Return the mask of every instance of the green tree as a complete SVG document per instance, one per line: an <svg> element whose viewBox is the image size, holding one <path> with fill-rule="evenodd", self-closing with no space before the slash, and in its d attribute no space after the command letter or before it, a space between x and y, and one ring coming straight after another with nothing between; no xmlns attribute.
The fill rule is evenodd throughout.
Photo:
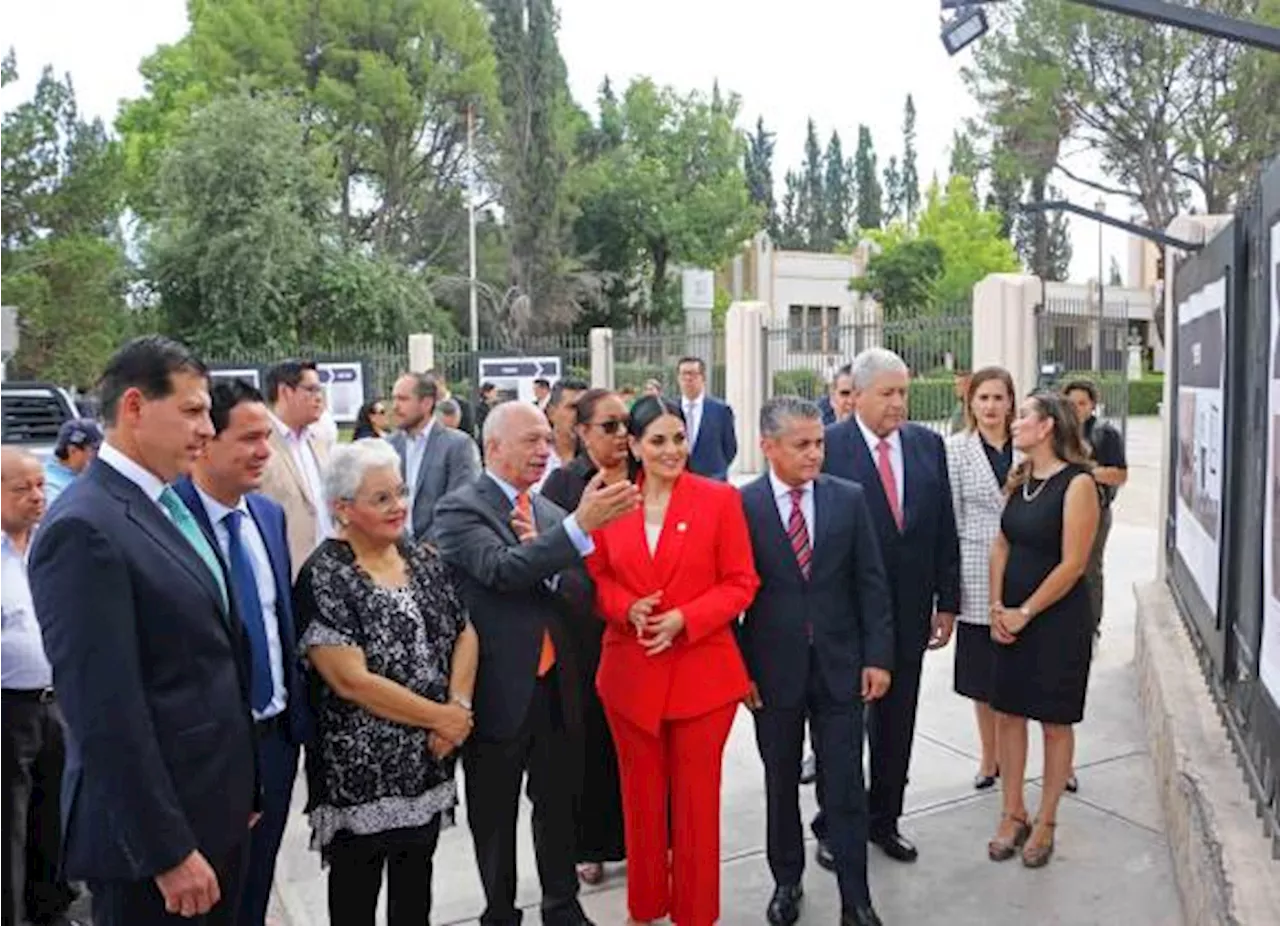
<svg viewBox="0 0 1280 926"><path fill-rule="evenodd" d="M763 216L750 200L743 170L744 140L733 124L740 104L736 96L712 100L697 92L682 96L643 77L633 82L622 99L619 113L622 135L620 143L584 169L582 204L583 214L608 241L600 244L619 256L619 265L629 256L643 273L648 289L647 309L642 312L645 322L673 318L680 308L668 275L672 265L715 267L729 257L762 225Z"/></svg>
<svg viewBox="0 0 1280 926"><path fill-rule="evenodd" d="M884 181L883 185L885 206L883 215L884 223L888 225L903 218L905 214L905 193L902 174L896 156L890 156L884 171Z"/></svg>
<svg viewBox="0 0 1280 926"><path fill-rule="evenodd" d="M0 134L3 225L3 243L0 252L4 304L18 307L22 345L10 368L11 373L84 387L92 386L130 321L124 295L131 277L120 240L119 225L123 200L123 159L119 145L109 139L101 122L81 119L69 77L60 80L46 67L31 97L5 114ZM17 60L11 50L3 61L3 83L7 85L18 78Z"/></svg>
<svg viewBox="0 0 1280 926"><path fill-rule="evenodd" d="M1107 285L1113 287L1122 287L1124 282L1120 266L1115 256L1110 257Z"/></svg>
<svg viewBox="0 0 1280 926"><path fill-rule="evenodd" d="M908 93L904 106L903 135L903 154L901 178L901 187L902 209L908 224L914 222L920 206L920 187L917 164L916 139L916 109L912 95Z"/></svg>
<svg viewBox="0 0 1280 926"><path fill-rule="evenodd" d="M859 125L858 144L855 157L854 180L857 202L856 208L857 224L860 229L867 231L880 228L883 219L882 208L883 194L878 174L874 146L870 129L864 125Z"/></svg>
<svg viewBox="0 0 1280 926"><path fill-rule="evenodd" d="M477 4L462 0L202 0L189 6L190 31L178 44L162 49L142 64L148 90L141 99L125 104L117 123L138 174L131 189L155 189L158 158L202 103L242 91L282 93L300 101L296 113L307 143L322 145L333 163L331 183L339 214L341 241L393 254L409 265L433 265L457 254L465 238L464 178L467 105L475 106L483 143L491 120L500 119L495 62L485 19ZM144 192L138 196L139 214L152 219L152 205Z"/></svg>
<svg viewBox="0 0 1280 926"><path fill-rule="evenodd" d="M844 158L839 132L833 131L824 156L824 203L826 219L823 250L829 250L846 245L850 236L850 224L853 214L852 164Z"/></svg>
<svg viewBox="0 0 1280 926"><path fill-rule="evenodd" d="M822 154L814 121L811 117L808 121L804 152L804 159L797 201L797 219L806 249L818 251L828 249L826 202L824 190L824 168Z"/></svg>
<svg viewBox="0 0 1280 926"><path fill-rule="evenodd" d="M509 277L529 301L529 313L534 323L553 328L566 326L577 314L572 275L564 251L570 240L572 219L566 180L573 152L573 104L567 87L567 72L556 41L556 13L550 0L487 0L504 116L501 126L497 175L509 245Z"/></svg>
<svg viewBox="0 0 1280 926"><path fill-rule="evenodd" d="M405 337L413 330L447 330L447 323L433 312L425 285L401 265L339 247L335 221L315 214L312 207L331 189L331 157L326 147L306 144L294 101L248 94L217 99L195 114L162 163L156 202L162 212L145 250L147 273L159 298L159 313L164 329L212 357L266 348L286 353L300 344L335 344Z"/></svg>
<svg viewBox="0 0 1280 926"><path fill-rule="evenodd" d="M784 179L785 189L779 224L779 235L775 243L781 249L803 249L805 245L804 231L800 224L799 205L801 194L801 177L794 171L788 170Z"/></svg>
<svg viewBox="0 0 1280 926"><path fill-rule="evenodd" d="M766 230L775 242L780 238L780 223L776 208L773 184L772 162L775 145L775 135L765 129L762 117L758 117L754 133L747 137L747 149L744 155L744 168L750 201L760 209L765 217Z"/></svg>
<svg viewBox="0 0 1280 926"><path fill-rule="evenodd" d="M969 179L976 186L979 177L983 168L982 161L971 133L967 131L957 130L953 132L952 144L950 148L949 177L961 176Z"/></svg>

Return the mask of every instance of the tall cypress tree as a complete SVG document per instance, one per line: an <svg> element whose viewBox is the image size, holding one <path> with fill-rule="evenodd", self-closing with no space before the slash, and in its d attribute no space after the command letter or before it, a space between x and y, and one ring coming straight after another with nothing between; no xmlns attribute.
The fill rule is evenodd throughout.
<svg viewBox="0 0 1280 926"><path fill-rule="evenodd" d="M903 155L901 179L901 195L902 209L909 224L914 222L919 210L921 199L917 162L916 141L916 110L912 95L908 93L904 108L903 135Z"/></svg>
<svg viewBox="0 0 1280 926"><path fill-rule="evenodd" d="M865 231L881 227L883 218L882 205L883 193L878 174L873 141L869 127L860 124L858 132L858 143L855 157L854 174L854 181L856 192L856 219L858 228Z"/></svg>
<svg viewBox="0 0 1280 926"><path fill-rule="evenodd" d="M762 117L757 120L755 132L747 137L747 149L744 155L744 171L751 201L763 210L766 231L775 242L779 239L780 223L776 208L772 172L772 161L775 145L775 134L766 131Z"/></svg>
<svg viewBox="0 0 1280 926"><path fill-rule="evenodd" d="M853 192L851 186L851 164L844 158L842 144L838 132L833 131L824 156L825 172L824 184L826 227L822 250L829 250L848 242L853 206Z"/></svg>
<svg viewBox="0 0 1280 926"><path fill-rule="evenodd" d="M890 156L884 171L884 222L888 224L903 218L905 201L904 194L903 179L896 156Z"/></svg>
<svg viewBox="0 0 1280 926"><path fill-rule="evenodd" d="M797 219L806 247L815 250L822 249L826 233L826 224L823 159L814 121L810 118L808 122L804 153L804 162L797 208Z"/></svg>

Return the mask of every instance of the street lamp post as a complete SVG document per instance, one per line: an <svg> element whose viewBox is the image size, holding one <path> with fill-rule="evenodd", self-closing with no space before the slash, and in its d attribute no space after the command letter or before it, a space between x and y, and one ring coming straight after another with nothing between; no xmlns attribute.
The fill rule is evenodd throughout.
<svg viewBox="0 0 1280 926"><path fill-rule="evenodd" d="M476 175L476 165L474 147L474 104L467 104L467 155L468 169L467 188L469 235L469 320L470 348L473 354L479 352L479 325L477 283L477 247L475 205L476 193L475 187Z"/></svg>
<svg viewBox="0 0 1280 926"><path fill-rule="evenodd" d="M1104 260L1104 252L1103 243L1104 225L1099 221L1098 226L1098 251L1097 278L1098 288L1097 295L1098 303L1097 314L1098 318L1093 347L1094 357L1093 369L1097 373L1101 374L1101 365L1103 354L1103 335L1105 320ZM1095 205L1096 211L1100 214L1104 214L1106 209L1106 201L1100 198Z"/></svg>

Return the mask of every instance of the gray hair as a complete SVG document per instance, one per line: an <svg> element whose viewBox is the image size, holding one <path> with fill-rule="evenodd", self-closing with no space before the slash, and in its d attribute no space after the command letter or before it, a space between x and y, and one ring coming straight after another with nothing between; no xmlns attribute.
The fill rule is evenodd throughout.
<svg viewBox="0 0 1280 926"><path fill-rule="evenodd" d="M768 400L761 406L760 417L760 425L761 435L766 438L775 439L781 436L790 422L796 420L814 420L821 421L822 415L818 406L811 401L795 395L783 395Z"/></svg>
<svg viewBox="0 0 1280 926"><path fill-rule="evenodd" d="M453 398L441 400L436 407L436 411L437 415L444 417L452 416L461 414L461 409L459 403Z"/></svg>
<svg viewBox="0 0 1280 926"><path fill-rule="evenodd" d="M383 438L366 438L337 446L331 453L323 481L325 500L331 506L339 501L348 501L354 498L368 473L373 470L385 468L400 469L400 458L395 449Z"/></svg>
<svg viewBox="0 0 1280 926"><path fill-rule="evenodd" d="M492 442L500 440L505 436L504 432L510 429L511 419L522 413L535 415L545 423L546 419L544 414L534 405L518 401L509 400L498 404L492 408L485 418L482 431L482 439L486 448Z"/></svg>
<svg viewBox="0 0 1280 926"><path fill-rule="evenodd" d="M906 363L897 353L882 347L872 347L861 352L855 357L850 365L850 371L855 389L861 391L869 388L877 377L886 373L908 373L909 369Z"/></svg>

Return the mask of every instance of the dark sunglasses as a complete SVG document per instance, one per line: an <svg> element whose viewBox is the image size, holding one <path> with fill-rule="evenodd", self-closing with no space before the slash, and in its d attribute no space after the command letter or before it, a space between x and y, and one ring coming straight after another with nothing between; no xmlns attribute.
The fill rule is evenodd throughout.
<svg viewBox="0 0 1280 926"><path fill-rule="evenodd" d="M850 397L853 393L853 389L841 389L837 391L837 395L841 397Z"/></svg>
<svg viewBox="0 0 1280 926"><path fill-rule="evenodd" d="M591 425L599 428L606 434L611 436L616 435L626 429L628 424L627 420L613 419L600 422L592 422Z"/></svg>
<svg viewBox="0 0 1280 926"><path fill-rule="evenodd" d="M385 415L387 410L383 407L374 407L371 412L372 415Z"/></svg>

